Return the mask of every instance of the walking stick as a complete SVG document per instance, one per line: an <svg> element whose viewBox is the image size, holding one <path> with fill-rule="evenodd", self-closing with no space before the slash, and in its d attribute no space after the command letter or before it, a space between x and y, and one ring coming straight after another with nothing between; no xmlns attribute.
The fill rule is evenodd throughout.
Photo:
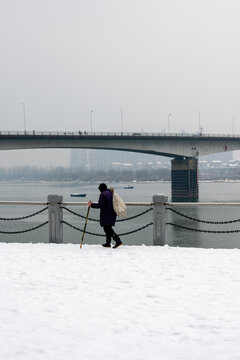
<svg viewBox="0 0 240 360"><path fill-rule="evenodd" d="M85 222L84 229L82 235L80 246L80 250L82 247L83 241L86 229L88 219L90 208L90 206L88 206L88 208Z"/></svg>

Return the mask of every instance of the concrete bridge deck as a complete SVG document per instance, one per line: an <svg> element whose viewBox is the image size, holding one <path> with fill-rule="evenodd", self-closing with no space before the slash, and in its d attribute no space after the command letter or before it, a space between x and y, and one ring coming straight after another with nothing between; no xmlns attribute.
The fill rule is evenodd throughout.
<svg viewBox="0 0 240 360"><path fill-rule="evenodd" d="M0 150L27 149L52 148L81 148L115 150L136 152L152 154L170 157L179 157L196 158L200 156L221 152L231 151L240 149L240 135L204 134L189 133L187 134L177 133L157 133L127 132L122 133L118 132L42 132L34 131L0 131Z"/></svg>

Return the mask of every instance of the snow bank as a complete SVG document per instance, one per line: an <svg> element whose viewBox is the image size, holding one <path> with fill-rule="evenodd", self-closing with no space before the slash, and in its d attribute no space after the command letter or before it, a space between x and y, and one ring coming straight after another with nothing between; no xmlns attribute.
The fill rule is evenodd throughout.
<svg viewBox="0 0 240 360"><path fill-rule="evenodd" d="M240 359L240 250L218 250L204 249L134 246L125 246L116 250L86 245L80 250L78 245L32 244L10 244L0 243L0 289L1 293L0 308L0 360L26 360L49 359L118 360L195 359Z"/></svg>

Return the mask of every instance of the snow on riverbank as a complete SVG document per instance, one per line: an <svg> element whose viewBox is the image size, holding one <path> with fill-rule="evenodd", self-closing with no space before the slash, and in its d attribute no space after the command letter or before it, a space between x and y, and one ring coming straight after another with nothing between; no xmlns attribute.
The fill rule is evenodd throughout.
<svg viewBox="0 0 240 360"><path fill-rule="evenodd" d="M80 250L78 245L32 244L10 244L0 243L0 356L1 360L76 359L91 360L113 360L200 359L240 359L240 250L223 250L135 246L124 246L116 250L86 245Z"/></svg>

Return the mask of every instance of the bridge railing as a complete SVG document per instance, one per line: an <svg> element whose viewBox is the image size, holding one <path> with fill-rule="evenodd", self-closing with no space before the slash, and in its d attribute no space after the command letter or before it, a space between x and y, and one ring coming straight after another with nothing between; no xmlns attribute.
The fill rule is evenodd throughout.
<svg viewBox="0 0 240 360"><path fill-rule="evenodd" d="M0 131L0 137L9 136L51 136L68 137L95 136L123 136L130 137L128 136L141 137L186 137L217 138L240 138L240 135L236 134L213 134L191 133L177 133L155 132L102 132L76 131L42 131L28 130L26 131Z"/></svg>

